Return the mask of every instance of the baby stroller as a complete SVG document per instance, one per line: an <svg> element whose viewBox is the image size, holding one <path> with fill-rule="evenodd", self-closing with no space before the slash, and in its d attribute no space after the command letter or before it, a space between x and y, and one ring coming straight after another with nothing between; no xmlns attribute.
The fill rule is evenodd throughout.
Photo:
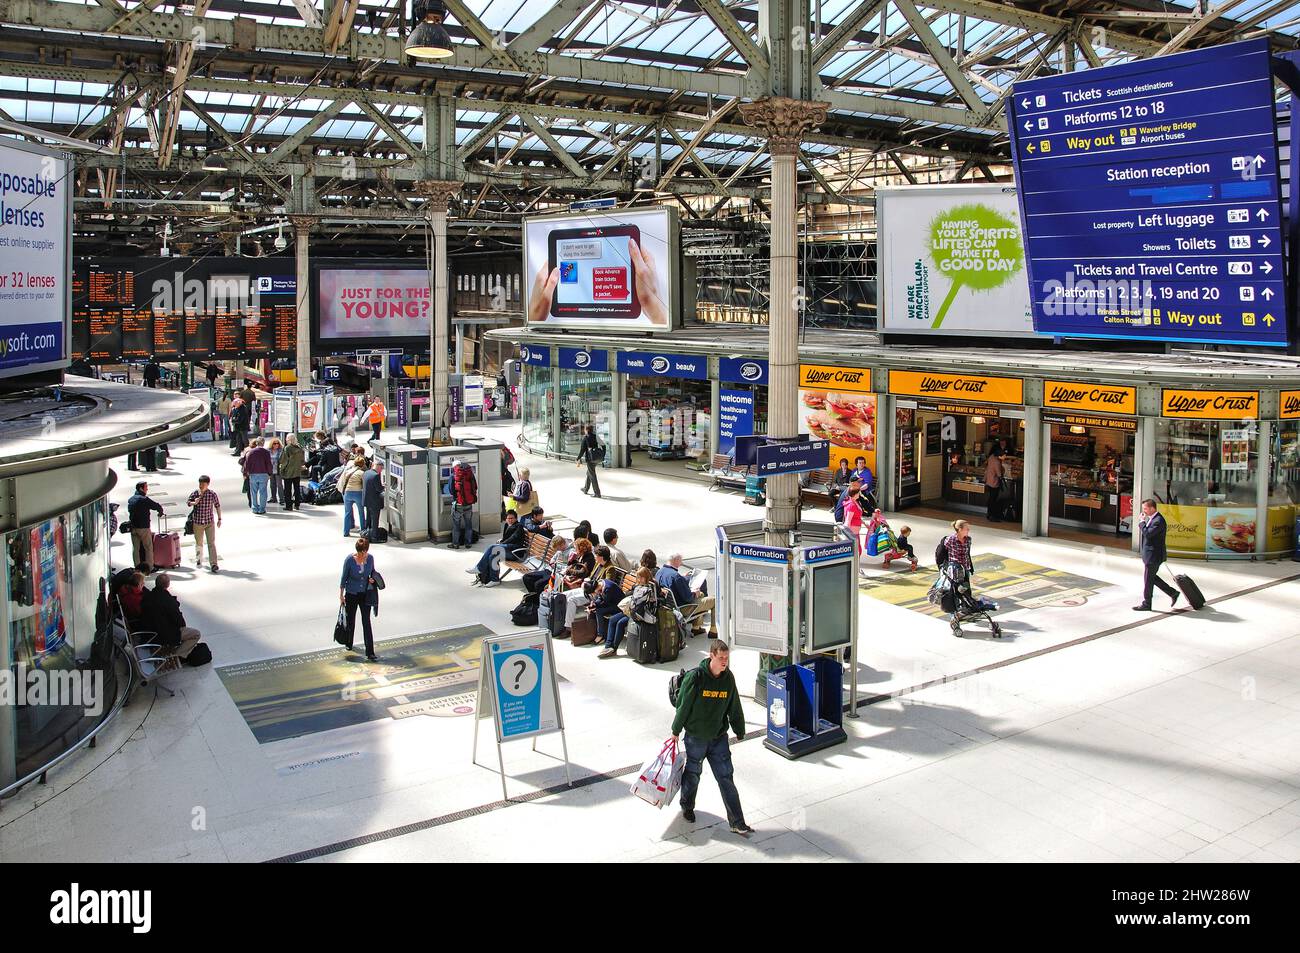
<svg viewBox="0 0 1300 953"><path fill-rule="evenodd" d="M992 617L992 613L998 610L997 604L983 597L975 598L972 590L969 571L965 567L949 561L940 570L939 576L929 594L931 604L940 606L943 611L952 615L950 625L953 635L958 638L965 636L961 627L962 622L977 622L989 627L993 638L1001 638L1001 627Z"/></svg>
<svg viewBox="0 0 1300 953"><path fill-rule="evenodd" d="M895 560L900 559L909 560L907 553L899 547L896 536L879 510L876 509L864 532L866 539L866 556L879 556L883 558L882 566L887 567ZM909 558L913 572L917 569L918 564L916 558Z"/></svg>

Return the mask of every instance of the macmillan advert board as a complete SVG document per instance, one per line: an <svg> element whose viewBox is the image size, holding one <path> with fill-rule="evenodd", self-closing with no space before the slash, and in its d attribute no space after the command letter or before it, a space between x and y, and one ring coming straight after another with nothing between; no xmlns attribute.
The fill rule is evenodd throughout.
<svg viewBox="0 0 1300 953"><path fill-rule="evenodd" d="M998 184L950 185L876 189L881 291L880 326L883 333L1025 337L1034 335L1016 189Z"/></svg>

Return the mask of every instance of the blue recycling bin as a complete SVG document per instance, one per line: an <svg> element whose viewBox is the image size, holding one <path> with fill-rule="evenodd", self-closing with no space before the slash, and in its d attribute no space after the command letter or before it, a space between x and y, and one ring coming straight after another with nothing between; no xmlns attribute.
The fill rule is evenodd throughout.
<svg viewBox="0 0 1300 953"><path fill-rule="evenodd" d="M791 760L848 740L842 725L842 667L833 658L818 656L797 665L788 665L769 672L767 676L767 733L764 743L767 748Z"/></svg>

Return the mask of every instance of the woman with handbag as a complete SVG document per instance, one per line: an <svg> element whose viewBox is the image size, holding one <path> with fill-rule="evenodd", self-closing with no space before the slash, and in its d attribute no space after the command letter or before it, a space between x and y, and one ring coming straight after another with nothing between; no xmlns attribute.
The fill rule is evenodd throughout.
<svg viewBox="0 0 1300 953"><path fill-rule="evenodd" d="M590 541L586 539L575 539L572 554L569 558L564 575L563 588L567 590L581 587L594 570L596 561Z"/></svg>
<svg viewBox="0 0 1300 953"><path fill-rule="evenodd" d="M657 620L657 588L654 582L654 574L649 568L643 567L637 571L635 584L631 594L621 599L617 605L618 611L606 620L605 648L596 658L607 659L615 657L619 645L622 641L634 612L634 607L640 605L644 613L652 610L646 607L653 607Z"/></svg>
<svg viewBox="0 0 1300 953"><path fill-rule="evenodd" d="M382 579L376 571L373 558L369 553L369 541L362 536L355 541L355 553L345 558L340 581L340 604L346 612L345 631L345 648L354 652L355 625L357 610L361 611L366 660L374 662L378 660L375 654L370 616L372 609L377 609L377 590L382 587Z"/></svg>

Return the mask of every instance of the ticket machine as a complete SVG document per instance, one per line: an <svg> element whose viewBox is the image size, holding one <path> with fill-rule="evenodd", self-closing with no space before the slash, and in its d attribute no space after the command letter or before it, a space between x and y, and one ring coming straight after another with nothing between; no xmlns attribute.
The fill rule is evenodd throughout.
<svg viewBox="0 0 1300 953"><path fill-rule="evenodd" d="M390 537L404 543L420 542L428 539L430 534L429 509L430 498L429 483L429 449L408 444L389 444L376 451L384 465L385 509Z"/></svg>
<svg viewBox="0 0 1300 953"><path fill-rule="evenodd" d="M500 460L504 446L500 441L476 436L463 436L460 443L477 454L476 476L478 483L479 502L476 506L476 527L480 536L495 536L501 532L501 510L502 488Z"/></svg>

